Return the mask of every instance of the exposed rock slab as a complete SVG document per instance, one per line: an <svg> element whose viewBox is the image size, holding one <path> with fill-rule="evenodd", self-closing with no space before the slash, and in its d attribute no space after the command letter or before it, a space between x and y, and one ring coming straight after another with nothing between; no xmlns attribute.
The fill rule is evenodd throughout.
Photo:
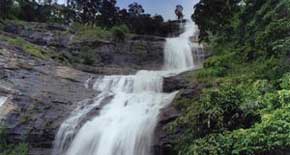
<svg viewBox="0 0 290 155"><path fill-rule="evenodd" d="M1 109L1 118L4 119L5 125L8 129L8 134L9 140L13 143L24 141L30 144L32 152L36 148L42 148L44 152L48 149L51 149L55 134L58 128L63 121L76 106L78 102L94 96L95 92L89 89L85 88L84 84L87 79L95 75L84 72L65 66L56 63L51 61L45 61L32 57L16 47L8 46L4 44L0 44L0 69L1 73L0 82L0 95L8 97L7 101ZM36 153L39 155L48 155L46 153Z"/></svg>

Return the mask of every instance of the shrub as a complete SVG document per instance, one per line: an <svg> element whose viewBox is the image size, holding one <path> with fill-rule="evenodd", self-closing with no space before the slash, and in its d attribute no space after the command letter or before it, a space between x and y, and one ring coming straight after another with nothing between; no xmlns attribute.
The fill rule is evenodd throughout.
<svg viewBox="0 0 290 155"><path fill-rule="evenodd" d="M93 50L88 47L83 47L80 52L81 52L81 57L83 64L87 65L91 65L95 64L96 60L95 61L96 57Z"/></svg>
<svg viewBox="0 0 290 155"><path fill-rule="evenodd" d="M108 40L110 38L111 34L109 31L99 26L93 26L83 25L79 23L74 23L71 28L72 31L76 33L75 40L73 41L77 42L79 41L96 40Z"/></svg>
<svg viewBox="0 0 290 155"><path fill-rule="evenodd" d="M180 154L185 155L250 155L262 153L263 154L275 154L275 152L281 152L278 154L287 154L284 151L288 149L290 145L290 139L289 135L290 125L290 116L289 109L280 109L275 111L271 114L265 114L260 124L256 124L253 128L247 129L242 129L236 130L232 132L227 132L215 134L211 134L203 138L194 140L190 146L186 147L186 149L181 151Z"/></svg>
<svg viewBox="0 0 290 155"><path fill-rule="evenodd" d="M224 130L231 130L243 127L249 127L259 119L256 113L249 109L254 109L255 107L248 106L245 104L254 104L249 102L245 102L246 98L245 93L246 90L242 89L237 86L234 86L234 83L229 82L228 84L227 82L223 84L217 89L210 89L204 92L201 98L200 103L202 108L202 112L200 115L200 122L204 122L210 132L217 130L217 131Z"/></svg>
<svg viewBox="0 0 290 155"><path fill-rule="evenodd" d="M290 73L285 73L282 78L281 80L280 87L283 89L288 89L289 91L290 87Z"/></svg>
<svg viewBox="0 0 290 155"><path fill-rule="evenodd" d="M121 25L119 26L115 26L111 29L112 35L114 41L124 41L126 37L126 34L129 33L129 30L127 26L125 25Z"/></svg>
<svg viewBox="0 0 290 155"><path fill-rule="evenodd" d="M48 59L49 58L49 54L38 46L24 40L24 39L17 37L15 37L15 38L3 35L0 35L0 39L5 41L9 44L13 46L16 46L21 48L27 53L31 54L33 56L44 59Z"/></svg>
<svg viewBox="0 0 290 155"><path fill-rule="evenodd" d="M28 150L28 145L24 143L14 144L9 144L7 140L7 135L6 130L5 128L0 126L0 155L28 155L29 149Z"/></svg>

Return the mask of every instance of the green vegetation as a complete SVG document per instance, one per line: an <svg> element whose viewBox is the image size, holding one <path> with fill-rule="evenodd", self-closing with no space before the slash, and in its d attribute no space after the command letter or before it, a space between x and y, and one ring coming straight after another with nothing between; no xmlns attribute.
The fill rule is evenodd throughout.
<svg viewBox="0 0 290 155"><path fill-rule="evenodd" d="M96 57L95 59L96 55L94 54L94 50L93 50L88 47L84 47L81 49L81 53L80 58L83 60L81 60L83 64L88 65L93 65L96 61Z"/></svg>
<svg viewBox="0 0 290 155"><path fill-rule="evenodd" d="M232 155L271 154L284 154L289 151L290 143L290 73L289 59L290 41L289 35L290 29L290 3L286 0L277 1L271 0L231 1L232 3L217 1L210 1L202 0L197 6L193 18L201 29L201 35L200 39L209 46L210 50L214 52L212 57L206 60L204 68L194 72L193 75L188 76L189 80L193 78L199 82L205 85L200 94L200 96L189 99L181 98L177 101L176 105L182 113L182 116L168 126L168 132L175 133L178 131L180 135L176 140L175 150L181 155Z"/></svg>
<svg viewBox="0 0 290 155"><path fill-rule="evenodd" d="M78 23L75 23L72 27L72 31L76 33L76 36L74 37L76 42L81 41L85 41L92 40L90 41L101 40L106 40L123 41L126 37L127 34L129 34L129 30L127 26L125 25L118 25L114 26L111 28L103 28L99 26L94 26L82 25Z"/></svg>
<svg viewBox="0 0 290 155"><path fill-rule="evenodd" d="M126 34L129 33L129 30L127 26L126 25L122 25L120 26L114 26L111 31L112 31L113 40L118 41L124 41L126 37Z"/></svg>
<svg viewBox="0 0 290 155"><path fill-rule="evenodd" d="M92 40L92 41L97 40L109 40L111 37L111 33L110 31L98 26L92 26L82 25L78 23L75 23L72 27L72 31L76 32L75 41Z"/></svg>
<svg viewBox="0 0 290 155"><path fill-rule="evenodd" d="M35 44L31 43L20 37L10 36L11 35L0 34L0 40L5 42L10 45L13 46L20 48L26 53L32 55L30 56L36 57L42 59L53 59L60 62L65 63L66 63L69 61L59 53L56 52L48 48L44 48Z"/></svg>
<svg viewBox="0 0 290 155"><path fill-rule="evenodd" d="M28 155L28 145L24 143L14 144L9 144L8 141L6 132L5 128L1 127L0 128L0 155Z"/></svg>
<svg viewBox="0 0 290 155"><path fill-rule="evenodd" d="M11 37L3 35L0 34L0 39L7 42L9 44L13 46L16 46L21 48L26 52L32 55L33 56L44 59L48 59L49 57L47 52L43 50L39 47L24 40L24 39L17 37Z"/></svg>
<svg viewBox="0 0 290 155"><path fill-rule="evenodd" d="M40 0L36 1L26 0L0 0L0 24L2 19L6 19L19 20L31 22L59 23L64 24L68 24L79 23L83 25L87 25L91 27L95 26L100 27L103 29L111 28L117 25L126 25L129 29L131 33L157 35L166 36L171 33L176 31L179 28L177 24L170 22L164 22L163 17L159 15L152 15L145 13L143 6L135 2L129 5L127 9L118 8L116 0L96 0L92 1L82 0L71 0L65 1L65 5L60 4L57 2L63 3L64 1L54 0Z"/></svg>

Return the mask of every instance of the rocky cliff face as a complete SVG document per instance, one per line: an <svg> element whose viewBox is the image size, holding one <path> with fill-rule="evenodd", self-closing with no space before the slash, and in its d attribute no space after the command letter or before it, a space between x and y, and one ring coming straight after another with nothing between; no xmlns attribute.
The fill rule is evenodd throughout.
<svg viewBox="0 0 290 155"><path fill-rule="evenodd" d="M42 152L46 148L51 148L51 144L54 138L55 133L58 127L61 123L81 100L94 96L94 92L84 88L84 82L93 75L80 71L48 61L43 61L24 55L21 50L18 50L11 47L6 47L0 44L1 46L0 52L1 54L0 58L1 62L0 66L1 70L0 89L0 95L9 97L7 101L3 106L5 112L3 118L5 118L5 126L9 129L8 132L9 136L11 142L19 142L24 141L29 143L32 148L42 148ZM34 149L32 149L32 154L42 155L38 153L33 153Z"/></svg>
<svg viewBox="0 0 290 155"><path fill-rule="evenodd" d="M106 74L124 74L133 73L138 69L156 69L161 67L163 63L163 48L164 38L148 36L130 36L123 42L117 42L98 40L84 40L80 42L74 42L74 32L69 32L67 27L60 25L53 25L34 23L8 23L0 33L0 96L5 96L9 98L5 103L2 108L4 112L0 114L0 117L8 129L8 135L12 143L17 143L23 141L30 144L30 155L49 155L51 150L54 137L58 128L63 121L78 104L82 100L93 97L96 93L95 91L85 87L86 80ZM75 58L79 58L83 51L83 47L88 47L89 50L93 51L92 59L98 60L89 66L84 64L80 61L71 61Z"/></svg>
<svg viewBox="0 0 290 155"><path fill-rule="evenodd" d="M198 97L201 90L205 86L202 84L190 79L195 79L190 77L195 74L195 71L189 71L172 77L164 78L163 89L164 92L168 92L179 91L172 104L171 104L167 107L162 109L161 112L160 116L160 120L155 131L154 154L155 155L177 155L178 153L173 148L175 147L173 147L177 139L178 139L179 133L182 129L177 130L177 132L172 134L168 132L168 124L178 118L181 114L178 106L176 106L176 102L181 99L191 99L195 97Z"/></svg>
<svg viewBox="0 0 290 155"><path fill-rule="evenodd" d="M127 72L136 69L159 69L163 63L163 47L165 40L165 38L155 36L133 35L128 35L124 41L116 42L109 39L103 39L80 36L74 30L62 25L52 24L28 23L23 23L7 22L3 29L6 32L13 35L19 36L34 44L45 47L57 52L60 56L61 61L67 61L75 67L89 71L99 73L99 71L93 68L100 67L103 71L103 67L112 68L120 68L123 70L127 69ZM84 54L94 61L89 64L91 67L82 65Z"/></svg>

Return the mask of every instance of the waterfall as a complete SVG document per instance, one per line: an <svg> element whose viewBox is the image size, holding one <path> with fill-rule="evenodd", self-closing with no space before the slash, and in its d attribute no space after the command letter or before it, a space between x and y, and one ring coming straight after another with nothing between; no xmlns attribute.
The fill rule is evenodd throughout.
<svg viewBox="0 0 290 155"><path fill-rule="evenodd" d="M0 125L2 125L2 122L5 116L5 109L4 105L8 98L9 97L0 96Z"/></svg>
<svg viewBox="0 0 290 155"><path fill-rule="evenodd" d="M135 75L119 75L105 76L95 79L93 86L94 90L99 93L95 98L80 102L78 108L72 112L68 119L64 121L57 133L54 145L53 155L152 155L152 143L154 130L158 122L160 109L165 107L172 102L177 92L167 93L162 93L163 77L173 75L188 70L193 69L199 65L194 60L193 51L200 51L201 47L197 44L192 43L192 36L196 35L198 31L193 22L187 22L185 26L185 32L178 37L174 38L167 38L164 51L164 66L162 70L158 71L153 71L141 70ZM89 87L88 80L85 85ZM92 114L93 116L88 119Z"/></svg>
<svg viewBox="0 0 290 155"><path fill-rule="evenodd" d="M0 96L0 109L2 105L3 106L7 99L7 97L4 97Z"/></svg>

